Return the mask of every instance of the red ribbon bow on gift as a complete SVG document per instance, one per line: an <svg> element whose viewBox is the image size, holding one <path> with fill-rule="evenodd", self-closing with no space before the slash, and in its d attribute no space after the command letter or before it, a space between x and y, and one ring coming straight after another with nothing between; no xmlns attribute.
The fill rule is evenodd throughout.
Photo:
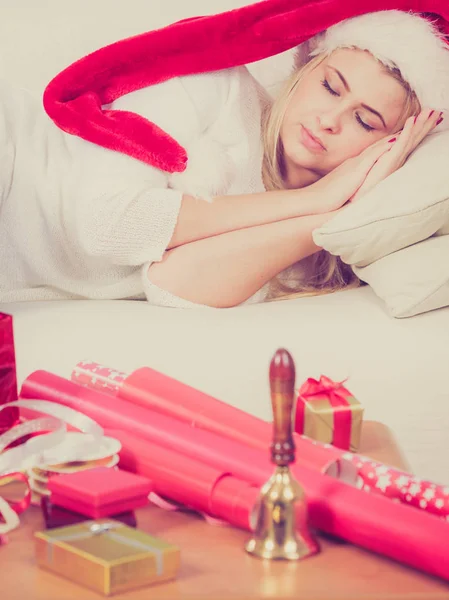
<svg viewBox="0 0 449 600"><path fill-rule="evenodd" d="M332 443L335 446L344 449L350 449L352 414L349 408L350 404L347 399L351 395L343 385L348 379L336 383L326 376L321 376L319 381L309 377L300 388L296 406L295 429L296 433L303 433L305 425L305 402L313 403L314 397L325 395L329 401L334 411L334 429Z"/></svg>

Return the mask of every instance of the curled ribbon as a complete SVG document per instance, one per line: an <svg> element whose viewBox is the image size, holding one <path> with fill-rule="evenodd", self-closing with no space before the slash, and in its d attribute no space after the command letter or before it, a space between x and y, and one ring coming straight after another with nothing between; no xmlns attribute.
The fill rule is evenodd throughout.
<svg viewBox="0 0 449 600"><path fill-rule="evenodd" d="M17 514L10 506L7 501L0 497L0 515L4 521L0 525L0 536L4 536L4 534L8 533L14 529L17 528L20 523L19 518ZM5 538L2 539L5 540Z"/></svg>
<svg viewBox="0 0 449 600"><path fill-rule="evenodd" d="M0 539L0 545L7 543L7 539L6 534L18 527L20 523L18 515L29 507L31 500L31 492L27 477L20 473L13 473L7 476L0 476ZM16 483L17 482L23 483L24 492L22 498L17 500L9 499L6 494L8 485Z"/></svg>
<svg viewBox="0 0 449 600"><path fill-rule="evenodd" d="M31 502L31 492L28 479L22 472L32 467L47 464L45 453L64 441L67 431L66 424L86 434L78 444L70 448L65 455L57 456L61 461L80 460L97 447L98 439L103 436L103 429L92 419L73 409L42 400L21 400L5 404L0 406L0 412L5 409L19 409L28 415L38 413L50 416L39 417L14 426L0 436L0 546L5 540L5 534L19 526L19 520L18 515L28 508ZM15 501L4 498L6 486L15 482L21 482L25 485L23 497ZM23 444L7 449L14 442L32 433L46 433L30 438Z"/></svg>
<svg viewBox="0 0 449 600"><path fill-rule="evenodd" d="M148 498L150 502L162 509L168 511L193 512L197 512L190 509L184 505L175 502L164 498L160 496L154 492L151 492ZM227 526L230 524L223 520L213 517L208 514L203 512L199 512L199 513L205 520L208 524L216 526Z"/></svg>
<svg viewBox="0 0 449 600"><path fill-rule="evenodd" d="M305 416L306 402L312 404L315 399L321 399L325 396L334 410L334 429L332 443L335 446L346 450L350 448L352 415L348 398L350 394L343 385L348 379L336 383L326 376L321 376L319 381L312 378L308 378L301 387L299 391L296 407L295 424L295 431L303 434L305 426Z"/></svg>
<svg viewBox="0 0 449 600"><path fill-rule="evenodd" d="M46 414L51 416L34 419L18 425L0 436L0 475L14 472L23 471L34 466L39 466L47 463L45 452L63 442L67 430L66 423L84 433L88 435L83 439L81 444L70 449L70 454L59 457L61 461L82 460L85 455L96 448L99 439L103 434L103 429L94 421L85 415L68 407L64 407L48 401L38 400L25 400L13 402L0 406L0 412L4 409L11 407L17 407L28 412ZM1 453L2 451L13 442L28 434L37 432L46 432L46 434L33 437L25 443Z"/></svg>
<svg viewBox="0 0 449 600"><path fill-rule="evenodd" d="M31 491L27 477L21 473L12 473L5 476L0 476L0 497L7 502L10 507L16 514L20 514L27 509L31 502ZM5 495L5 490L2 494L2 487L5 488L10 484L16 483L18 482L22 483L24 488L24 493L22 498L18 500L8 499Z"/></svg>

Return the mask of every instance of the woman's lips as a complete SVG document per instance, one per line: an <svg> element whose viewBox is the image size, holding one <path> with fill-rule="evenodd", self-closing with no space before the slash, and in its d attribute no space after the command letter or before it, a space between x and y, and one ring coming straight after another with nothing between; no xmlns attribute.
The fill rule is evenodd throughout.
<svg viewBox="0 0 449 600"><path fill-rule="evenodd" d="M304 126L301 126L300 136L300 140L306 148L314 152L324 152L325 148L316 140Z"/></svg>

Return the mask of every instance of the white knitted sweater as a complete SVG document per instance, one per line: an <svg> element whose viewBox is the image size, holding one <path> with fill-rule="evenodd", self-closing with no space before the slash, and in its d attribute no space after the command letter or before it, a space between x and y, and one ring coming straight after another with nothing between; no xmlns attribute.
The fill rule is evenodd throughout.
<svg viewBox="0 0 449 600"><path fill-rule="evenodd" d="M0 180L0 301L71 299L145 299L154 304L184 307L198 306L160 289L148 281L147 270L152 262L161 260L175 228L183 192L210 201L217 195L254 193L264 191L261 175L262 148L260 136L260 120L263 103L269 101L263 89L243 66L229 70L174 79L127 95L114 102L112 107L141 113L175 138L188 151L188 168L182 173L168 174L127 156L84 141L57 128L44 112L40 101L22 90L14 90L4 83L0 87L0 145L2 154ZM263 299L264 293L261 289L249 302Z"/></svg>

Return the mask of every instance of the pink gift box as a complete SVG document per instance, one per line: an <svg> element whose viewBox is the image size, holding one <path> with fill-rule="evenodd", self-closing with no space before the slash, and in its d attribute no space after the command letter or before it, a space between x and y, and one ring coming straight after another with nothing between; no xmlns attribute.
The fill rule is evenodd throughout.
<svg viewBox="0 0 449 600"><path fill-rule="evenodd" d="M45 523L46 529L52 529L72 525L86 521L89 517L73 511L70 511L60 506L53 505L48 497L44 496L41 500L41 508ZM121 513L112 515L112 520L119 521L130 527L137 527L136 517L133 511L128 511Z"/></svg>
<svg viewBox="0 0 449 600"><path fill-rule="evenodd" d="M147 478L124 471L101 467L87 470L55 476L48 481L48 488L51 493L51 503L95 519L106 517L138 508L144 506L148 503L148 497L152 489L152 482Z"/></svg>

